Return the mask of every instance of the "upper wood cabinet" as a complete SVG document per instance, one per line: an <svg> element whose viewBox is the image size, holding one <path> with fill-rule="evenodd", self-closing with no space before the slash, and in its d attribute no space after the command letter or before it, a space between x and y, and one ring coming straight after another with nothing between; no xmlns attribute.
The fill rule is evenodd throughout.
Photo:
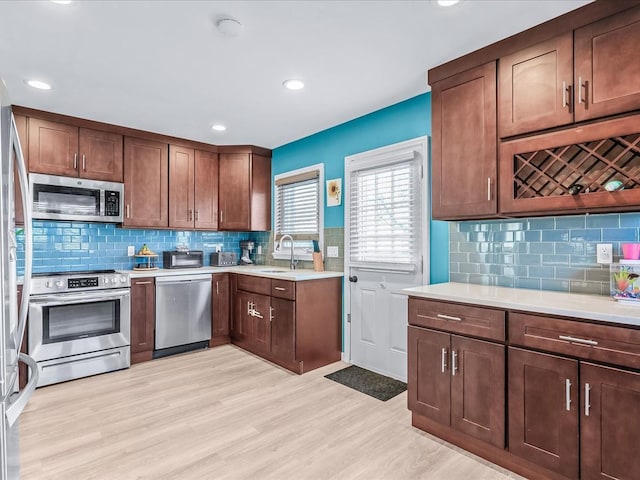
<svg viewBox="0 0 640 480"><path fill-rule="evenodd" d="M126 137L124 143L125 150L124 159L125 215L123 225L131 227L140 227L163 228L168 227L168 144L131 137Z"/></svg>
<svg viewBox="0 0 640 480"><path fill-rule="evenodd" d="M216 153L202 151L171 145L169 149L169 228L202 229L217 230L218 200L218 157Z"/></svg>
<svg viewBox="0 0 640 480"><path fill-rule="evenodd" d="M499 135L504 137L551 128L585 120L632 111L640 108L640 64L637 60L637 46L640 41L640 6L562 34L550 40L539 43L499 59Z"/></svg>
<svg viewBox="0 0 640 480"><path fill-rule="evenodd" d="M271 229L271 158L254 153L219 153L219 229L237 231L265 231Z"/></svg>
<svg viewBox="0 0 640 480"><path fill-rule="evenodd" d="M30 161L29 168L31 172L65 176L75 176L99 180L119 182L123 182L123 136L112 133L94 130L29 117L28 124L28 148Z"/></svg>
<svg viewBox="0 0 640 480"><path fill-rule="evenodd" d="M496 93L496 62L491 62L434 83L432 87L432 214L434 219L453 219L476 218L495 216L497 212L497 192L496 188L497 170Z"/></svg>
<svg viewBox="0 0 640 480"><path fill-rule="evenodd" d="M22 115L15 114L14 116L16 124L18 137L19 138L22 149L23 156L26 163L25 166L28 172L28 139L27 118ZM20 182L17 169L17 164L14 167L15 205L15 223L21 226L24 222L24 214L22 198L22 191L20 187Z"/></svg>
<svg viewBox="0 0 640 480"><path fill-rule="evenodd" d="M573 73L573 32L567 33L542 43L530 47L508 56L499 58L498 95L499 129L501 138L517 134L571 123L573 119L571 92Z"/></svg>

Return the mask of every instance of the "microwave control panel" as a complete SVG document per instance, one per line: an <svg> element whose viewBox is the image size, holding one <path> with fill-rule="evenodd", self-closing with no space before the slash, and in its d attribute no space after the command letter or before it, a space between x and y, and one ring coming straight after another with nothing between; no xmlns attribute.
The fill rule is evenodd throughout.
<svg viewBox="0 0 640 480"><path fill-rule="evenodd" d="M105 190L105 216L120 216L120 193L115 191L111 191Z"/></svg>

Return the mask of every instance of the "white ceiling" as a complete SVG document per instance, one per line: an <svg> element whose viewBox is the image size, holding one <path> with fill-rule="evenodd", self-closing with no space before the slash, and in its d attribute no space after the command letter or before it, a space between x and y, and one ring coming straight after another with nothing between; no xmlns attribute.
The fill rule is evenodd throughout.
<svg viewBox="0 0 640 480"><path fill-rule="evenodd" d="M265 1L75 1L65 6L45 1L0 1L0 74L4 77L14 104L220 145L250 144L273 148L428 91L426 70L590 2L586 0L464 0L456 6L444 9L431 0L415 1ZM225 15L237 18L245 28L239 37L225 37L215 27L216 20ZM52 84L52 91L37 91L23 84L26 78L38 78ZM286 78L301 78L307 86L303 91L286 91L281 84ZM229 128L224 133L211 132L212 123L223 123Z"/></svg>

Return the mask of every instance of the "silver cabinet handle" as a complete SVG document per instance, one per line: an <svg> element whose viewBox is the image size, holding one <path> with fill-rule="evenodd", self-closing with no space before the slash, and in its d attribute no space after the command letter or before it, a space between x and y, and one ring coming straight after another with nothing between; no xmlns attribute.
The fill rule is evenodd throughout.
<svg viewBox="0 0 640 480"><path fill-rule="evenodd" d="M126 204L126 218L130 218L130 205L128 204Z"/></svg>
<svg viewBox="0 0 640 480"><path fill-rule="evenodd" d="M263 317L263 315L258 311L254 309L252 311L252 316L262 319Z"/></svg>
<svg viewBox="0 0 640 480"><path fill-rule="evenodd" d="M277 286L273 288L278 291L284 291L287 289L283 287L279 287Z"/></svg>
<svg viewBox="0 0 640 480"><path fill-rule="evenodd" d="M137 282L138 281L134 282L134 285L142 285L151 284L154 282L150 281L147 281Z"/></svg>
<svg viewBox="0 0 640 480"><path fill-rule="evenodd" d="M274 308L270 306L269 309L269 321L272 322L274 318L274 317L273 313L275 309Z"/></svg>
<svg viewBox="0 0 640 480"><path fill-rule="evenodd" d="M568 342L593 346L597 346L598 342L597 341L579 338L565 335L560 335L558 338L561 340L570 341Z"/></svg>
<svg viewBox="0 0 640 480"><path fill-rule="evenodd" d="M491 201L491 179L489 176L487 179L487 200L490 201Z"/></svg>
<svg viewBox="0 0 640 480"><path fill-rule="evenodd" d="M85 172L86 170L86 158L84 154L82 156L82 168Z"/></svg>
<svg viewBox="0 0 640 480"><path fill-rule="evenodd" d="M458 321L462 321L463 320L459 317L442 314L436 314L437 318L448 320Z"/></svg>
<svg viewBox="0 0 640 480"><path fill-rule="evenodd" d="M452 376L455 376L458 368L457 363L457 354L453 349L452 351L452 364L451 362L452 367L451 368L452 372Z"/></svg>
<svg viewBox="0 0 640 480"><path fill-rule="evenodd" d="M566 410L569 411L572 409L570 407L571 403L571 391L570 386L571 388L571 383L570 379L566 379L565 382L565 400Z"/></svg>
<svg viewBox="0 0 640 480"><path fill-rule="evenodd" d="M190 209L188 211L188 220L191 221L193 220L193 211L194 210Z"/></svg>
<svg viewBox="0 0 640 480"><path fill-rule="evenodd" d="M441 372L444 373L447 367L447 350L444 346L441 351Z"/></svg>
<svg viewBox="0 0 640 480"><path fill-rule="evenodd" d="M220 218L219 220L222 224L223 220L223 212L224 214L223 210L220 210Z"/></svg>
<svg viewBox="0 0 640 480"><path fill-rule="evenodd" d="M78 164L77 160L78 154L76 153L74 153L73 164L73 168L76 169L78 168Z"/></svg>
<svg viewBox="0 0 640 480"><path fill-rule="evenodd" d="M589 416L590 408L590 392L591 388L589 384L590 383L585 383L585 416Z"/></svg>
<svg viewBox="0 0 640 480"><path fill-rule="evenodd" d="M199 221L199 209L196 209L195 212L195 221Z"/></svg>
<svg viewBox="0 0 640 480"><path fill-rule="evenodd" d="M216 281L216 294L219 295L219 283L220 282Z"/></svg>
<svg viewBox="0 0 640 480"><path fill-rule="evenodd" d="M583 103L585 104L585 108L587 108L587 98L588 94L587 90L588 86L588 82L586 80L583 84L582 78L583 77L579 76L578 83L578 104ZM585 95L583 99L582 93L583 87L585 90Z"/></svg>
<svg viewBox="0 0 640 480"><path fill-rule="evenodd" d="M247 314L251 316L252 314L252 303L253 302L249 301L247 303Z"/></svg>
<svg viewBox="0 0 640 480"><path fill-rule="evenodd" d="M563 93L562 91L563 99L562 107L569 107L569 111L571 108L569 101L571 88L571 85L567 85L567 81L563 81L563 87L562 85Z"/></svg>

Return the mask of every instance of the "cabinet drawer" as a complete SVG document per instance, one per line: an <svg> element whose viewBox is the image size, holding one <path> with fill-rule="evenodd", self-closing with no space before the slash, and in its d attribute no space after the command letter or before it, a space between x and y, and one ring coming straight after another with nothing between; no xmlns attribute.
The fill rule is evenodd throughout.
<svg viewBox="0 0 640 480"><path fill-rule="evenodd" d="M427 327L489 339L500 341L505 341L505 311L430 300L410 298L408 320L411 325Z"/></svg>
<svg viewBox="0 0 640 480"><path fill-rule="evenodd" d="M593 324L553 317L521 313L509 313L509 340L511 344L565 354L584 359L604 362L634 368L640 368L640 330L614 326Z"/></svg>
<svg viewBox="0 0 640 480"><path fill-rule="evenodd" d="M295 300L295 282L276 279L271 279L271 296L274 297L292 300Z"/></svg>
<svg viewBox="0 0 640 480"><path fill-rule="evenodd" d="M247 275L237 275L237 290L239 290L256 293L267 295L271 295L271 279L267 278L253 276Z"/></svg>

